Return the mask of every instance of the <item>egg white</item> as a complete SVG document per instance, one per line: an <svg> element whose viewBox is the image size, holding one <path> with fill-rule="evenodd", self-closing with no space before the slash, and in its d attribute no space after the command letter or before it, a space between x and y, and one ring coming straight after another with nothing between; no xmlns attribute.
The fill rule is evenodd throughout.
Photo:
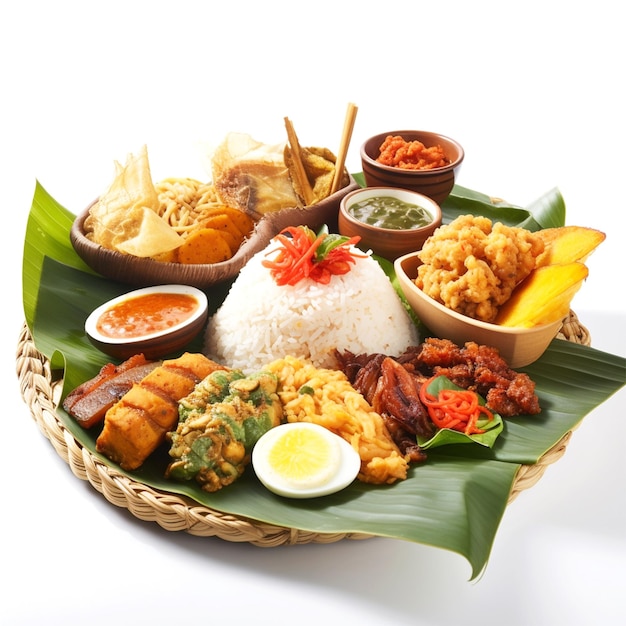
<svg viewBox="0 0 626 626"><path fill-rule="evenodd" d="M259 480L267 489L280 496L291 498L313 498L331 494L343 489L353 482L360 470L361 462L358 452L344 439L327 429L317 424L305 422L283 424L273 428L263 435L255 445L251 459L253 468ZM313 476L310 480L304 480L296 481L287 479L272 468L268 460L270 452L276 442L284 433L285 429L301 429L304 428L313 429L321 434L328 442L332 450L333 460L326 470Z"/></svg>

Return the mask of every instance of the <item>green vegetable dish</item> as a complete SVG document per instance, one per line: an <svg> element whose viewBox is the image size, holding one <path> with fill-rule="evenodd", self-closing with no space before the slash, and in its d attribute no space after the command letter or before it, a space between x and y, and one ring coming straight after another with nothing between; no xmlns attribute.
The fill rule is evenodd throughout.
<svg viewBox="0 0 626 626"><path fill-rule="evenodd" d="M205 491L212 492L231 484L242 475L254 445L264 433L280 423L282 413L280 401L277 395L277 377L264 371L247 377L240 371L227 371L217 370L198 384L193 392L179 402L179 421L176 431L170 433L171 445L169 453L173 460L167 468L166 477L182 480L195 480Z"/></svg>
<svg viewBox="0 0 626 626"><path fill-rule="evenodd" d="M366 224L386 229L401 230L410 230L424 227L433 222L433 216L424 208L415 204L406 202L392 196L376 196L350 205L348 211L354 218Z"/></svg>

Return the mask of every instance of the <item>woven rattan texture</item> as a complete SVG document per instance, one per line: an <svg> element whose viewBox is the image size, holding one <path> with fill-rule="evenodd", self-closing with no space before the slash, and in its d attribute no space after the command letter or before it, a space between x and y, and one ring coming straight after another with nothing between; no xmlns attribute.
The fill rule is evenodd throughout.
<svg viewBox="0 0 626 626"><path fill-rule="evenodd" d="M318 533L275 526L214 511L182 496L155 490L120 473L114 468L103 463L80 444L58 419L56 412L62 381L56 380L47 360L36 348L26 324L20 334L16 354L16 367L22 396L39 428L76 477L87 481L113 505L129 510L139 520L155 522L168 531L183 531L196 536L216 537L233 542L244 542L263 547L312 543L331 543L344 539L365 539L370 535L350 533ZM559 460L564 453L571 436L570 431L535 464L521 466L510 494L509 504L522 492L537 483L549 465ZM562 339L588 345L590 341L589 334L572 311L558 336Z"/></svg>

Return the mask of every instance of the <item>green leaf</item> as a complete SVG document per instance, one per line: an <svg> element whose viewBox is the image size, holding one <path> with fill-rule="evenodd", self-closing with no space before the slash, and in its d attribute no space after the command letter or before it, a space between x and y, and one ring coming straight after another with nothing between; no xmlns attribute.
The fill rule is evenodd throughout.
<svg viewBox="0 0 626 626"><path fill-rule="evenodd" d="M468 444L475 443L489 448L493 447L498 436L503 431L503 422L501 417L498 413L493 413L493 419L489 420L484 418L478 420L477 426L486 431L483 433L470 435L448 428L444 428L438 429L434 436L427 440L424 440L418 437L418 442L421 448L425 450L446 445L457 444ZM427 389L429 393L436 397L442 389L458 390L463 391L462 388L456 385L445 376L437 376L429 385ZM485 406L485 399L478 395L478 401L481 406Z"/></svg>
<svg viewBox="0 0 626 626"><path fill-rule="evenodd" d="M504 420L503 429L492 448L475 445L444 446L428 450L428 462L411 467L408 478L390 486L374 486L356 482L346 490L320 499L297 501L281 498L263 488L250 469L239 482L212 495L202 491L193 483L179 483L163 478L169 460L166 447L158 450L137 472L121 472L159 491L183 494L214 510L280 526L320 533L365 533L417 542L456 552L466 558L471 565L473 578L480 574L487 561L520 464L535 462L593 409L625 385L626 359L557 339L540 360L525 369L536 382L543 413ZM64 376L64 394L95 374L108 359L90 344L83 331L84 320L94 307L129 288L94 275L75 254L68 237L73 216L37 185L27 228L23 264L23 288L25 315L37 347ZM94 450L98 429L85 431L59 407L57 417L80 444L105 463L122 471ZM496 210L480 193L458 190L451 199L456 210ZM214 311L227 293L227 285L207 292ZM558 198L550 197L545 215L550 215ZM517 215L525 210L508 207ZM198 351L197 343L187 348Z"/></svg>
<svg viewBox="0 0 626 626"><path fill-rule="evenodd" d="M27 324L31 329L37 302L37 293L43 260L47 256L87 272L91 272L90 268L77 256L69 240L69 231L74 220L75 216L53 199L37 181L32 205L27 224L23 255L22 279L23 285L23 299L24 311Z"/></svg>
<svg viewBox="0 0 626 626"><path fill-rule="evenodd" d="M565 203L558 189L554 188L532 203L528 208L532 214L534 219L542 229L564 226L566 217L566 210Z"/></svg>
<svg viewBox="0 0 626 626"><path fill-rule="evenodd" d="M451 194L441 205L444 218L442 223L449 223L461 215L466 214L482 215L489 218L493 222L497 221L513 227L521 227L534 231L552 226L561 226L565 224L565 207L563 199L557 188L552 190L525 208L520 207L503 200L493 198L479 192L455 185Z"/></svg>
<svg viewBox="0 0 626 626"><path fill-rule="evenodd" d="M359 172L354 174L353 175L354 180L362 187L366 187L365 177L364 176L363 172Z"/></svg>
<svg viewBox="0 0 626 626"><path fill-rule="evenodd" d="M320 262L326 259L333 250L343 245L350 240L349 238L335 233L326 234L326 235L317 249L314 256L315 258L315 262Z"/></svg>

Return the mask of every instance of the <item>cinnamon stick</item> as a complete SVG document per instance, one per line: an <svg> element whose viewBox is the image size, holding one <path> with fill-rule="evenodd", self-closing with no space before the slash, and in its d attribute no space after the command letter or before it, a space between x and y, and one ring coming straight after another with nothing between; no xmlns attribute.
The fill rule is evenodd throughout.
<svg viewBox="0 0 626 626"><path fill-rule="evenodd" d="M338 191L343 176L343 172L356 117L358 107L352 103L349 103L346 114L340 145L338 152L334 175L330 193L332 194Z"/></svg>
<svg viewBox="0 0 626 626"><path fill-rule="evenodd" d="M306 206L312 205L314 198L313 192L303 164L300 145L292 123L286 116L284 120L292 155L294 166L294 172L303 195Z"/></svg>

